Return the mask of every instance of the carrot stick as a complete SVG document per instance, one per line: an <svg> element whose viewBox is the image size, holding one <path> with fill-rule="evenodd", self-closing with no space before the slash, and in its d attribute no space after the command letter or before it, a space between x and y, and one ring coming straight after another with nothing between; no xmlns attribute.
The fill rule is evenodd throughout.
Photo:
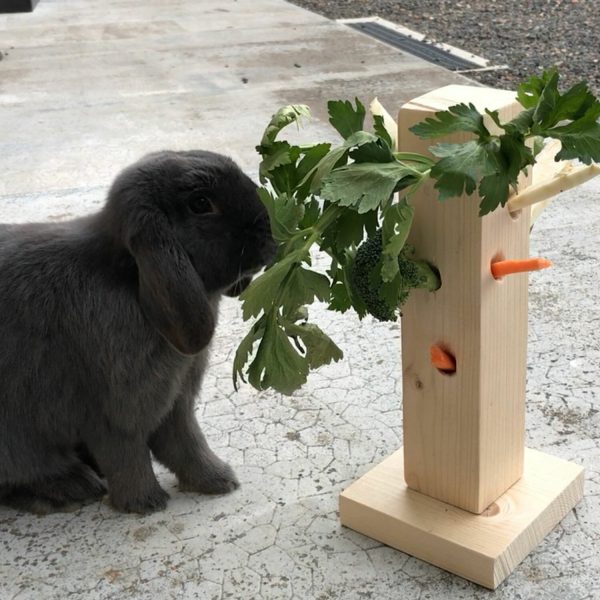
<svg viewBox="0 0 600 600"><path fill-rule="evenodd" d="M496 279L515 273L526 272L543 269L551 266L553 264L549 260L542 258L527 258L529 259L511 260L504 260L495 262L491 264L491 270L492 274Z"/></svg>
<svg viewBox="0 0 600 600"><path fill-rule="evenodd" d="M450 373L454 373L456 370L456 362L453 356L441 348L440 346L433 344L430 348L430 360L433 366L442 371Z"/></svg>

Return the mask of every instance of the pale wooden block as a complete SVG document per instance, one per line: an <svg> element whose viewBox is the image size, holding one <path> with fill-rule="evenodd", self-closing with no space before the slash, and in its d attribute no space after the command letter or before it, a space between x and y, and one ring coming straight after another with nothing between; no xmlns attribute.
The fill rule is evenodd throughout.
<svg viewBox="0 0 600 600"><path fill-rule="evenodd" d="M580 500L583 495L584 476L582 467L534 450L526 449L524 476L483 513L476 515L409 489L404 481L402 448L382 462L340 494L340 518L342 524L379 541L488 588L495 589Z"/></svg>
<svg viewBox="0 0 600 600"><path fill-rule="evenodd" d="M402 342L405 472L407 484L411 488L474 513L480 513L520 477L523 469L528 287L527 274L515 275L496 282L489 268L493 259L528 258L529 211L522 211L516 220L505 210L500 209L482 218L478 216L478 194L440 202L431 182L410 199L416 213L408 242L415 246L417 256L428 260L440 269L442 285L438 292L413 291L402 312ZM501 120L509 120L521 110L513 92L466 86L451 85L434 91L405 104L399 112L399 150L426 153L429 146L439 142L462 142L470 139L470 134L455 134L442 140L421 140L408 130L411 126L440 110L462 102L472 102L482 113L485 108L499 111ZM457 369L453 376L441 374L429 362L429 346L438 342L456 357ZM489 119L488 128L493 130L494 124Z"/></svg>

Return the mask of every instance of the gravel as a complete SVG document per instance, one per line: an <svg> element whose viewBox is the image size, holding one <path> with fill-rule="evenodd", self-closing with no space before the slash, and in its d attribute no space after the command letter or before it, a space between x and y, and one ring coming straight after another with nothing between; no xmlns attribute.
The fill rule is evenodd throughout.
<svg viewBox="0 0 600 600"><path fill-rule="evenodd" d="M291 0L293 3L333 19L378 16L426 35L429 40L447 43L488 59L495 65L509 65L505 69L469 75L474 79L493 87L512 89L527 77L553 65L559 69L564 86L586 79L595 95L600 93L600 0L472 0L468 2L453 0Z"/></svg>

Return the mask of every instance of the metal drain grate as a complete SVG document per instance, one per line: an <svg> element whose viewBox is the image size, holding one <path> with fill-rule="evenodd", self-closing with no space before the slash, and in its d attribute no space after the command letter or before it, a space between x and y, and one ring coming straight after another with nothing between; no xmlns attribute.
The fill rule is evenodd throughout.
<svg viewBox="0 0 600 600"><path fill-rule="evenodd" d="M394 47L452 71L465 71L489 69L487 60L443 44L435 44L426 41L423 35L402 28L378 18L368 18L364 19L355 19L341 20L341 22L359 31Z"/></svg>

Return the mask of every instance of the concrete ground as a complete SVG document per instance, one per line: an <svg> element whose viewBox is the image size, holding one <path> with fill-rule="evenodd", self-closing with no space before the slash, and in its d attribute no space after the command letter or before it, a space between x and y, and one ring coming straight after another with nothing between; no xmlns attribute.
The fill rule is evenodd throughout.
<svg viewBox="0 0 600 600"><path fill-rule="evenodd" d="M245 387L235 394L230 377L233 353L245 328L236 300L224 302L210 369L196 410L211 443L235 468L243 487L227 497L204 497L178 492L173 475L159 469L159 480L173 496L166 511L146 517L118 514L102 502L71 513L40 518L0 508L0 596L1 600L148 598L348 600L359 599L453 599L578 600L600 598L600 504L599 293L600 217L597 184L591 183L554 201L532 232L532 253L553 259L555 267L531 277L527 445L586 465L586 497L494 594L340 526L336 513L338 492L401 444L399 327L327 313L321 306L313 309L314 318L345 350L345 361L312 375L306 387L290 398ZM97 209L114 174L144 152L164 148L205 148L229 154L255 177L259 160L253 150L271 113L282 104L301 101L311 105L317 117L303 136L321 138L331 136L324 114L325 99L358 96L367 102L376 94L393 113L406 100L461 78L279 0L42 0L32 15L0 16L0 221L61 220Z"/></svg>

